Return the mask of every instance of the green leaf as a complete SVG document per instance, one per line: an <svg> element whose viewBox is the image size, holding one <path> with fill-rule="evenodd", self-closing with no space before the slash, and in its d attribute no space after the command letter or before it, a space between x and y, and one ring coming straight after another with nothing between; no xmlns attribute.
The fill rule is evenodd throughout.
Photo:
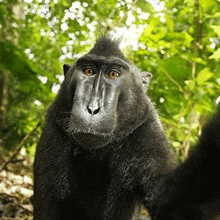
<svg viewBox="0 0 220 220"><path fill-rule="evenodd" d="M194 5L194 1L192 0L184 0L184 4L188 3L190 5Z"/></svg>
<svg viewBox="0 0 220 220"><path fill-rule="evenodd" d="M143 12L151 12L153 9L152 5L148 2L144 0L137 0L135 4L138 8L139 6Z"/></svg>
<svg viewBox="0 0 220 220"><path fill-rule="evenodd" d="M220 17L220 12L218 12L214 14L214 17Z"/></svg>
<svg viewBox="0 0 220 220"><path fill-rule="evenodd" d="M213 77L213 73L211 72L210 72L209 68L205 68L199 72L196 78L196 80L198 84L198 85L202 85L203 84L211 78Z"/></svg>
<svg viewBox="0 0 220 220"><path fill-rule="evenodd" d="M205 10L209 10L215 6L216 4L217 3L213 0L200 0L200 4Z"/></svg>
<svg viewBox="0 0 220 220"><path fill-rule="evenodd" d="M185 40L186 44L190 46L192 41L193 41L194 38L189 34L187 32L183 33L185 34Z"/></svg>
<svg viewBox="0 0 220 220"><path fill-rule="evenodd" d="M186 84L188 89L191 91L193 91L195 88L195 81L193 80L189 80L185 81Z"/></svg>
<svg viewBox="0 0 220 220"><path fill-rule="evenodd" d="M210 56L209 59L219 59L220 57L220 47L218 50L213 53L214 54Z"/></svg>
<svg viewBox="0 0 220 220"><path fill-rule="evenodd" d="M211 28L216 32L214 33L217 33L219 37L220 35L220 26L212 25L211 24Z"/></svg>
<svg viewBox="0 0 220 220"><path fill-rule="evenodd" d="M214 18L212 17L216 18L220 17L220 12L218 12L213 15L206 15L207 18Z"/></svg>

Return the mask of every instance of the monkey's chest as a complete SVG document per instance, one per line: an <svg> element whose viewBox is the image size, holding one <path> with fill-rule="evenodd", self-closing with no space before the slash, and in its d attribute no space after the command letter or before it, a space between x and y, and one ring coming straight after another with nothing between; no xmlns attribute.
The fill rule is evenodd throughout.
<svg viewBox="0 0 220 220"><path fill-rule="evenodd" d="M87 208L91 209L92 206L102 206L106 204L108 188L111 182L111 178L107 161L103 160L87 160L84 158L80 158L73 162L70 168L69 172L70 190L72 199L79 202L83 206Z"/></svg>

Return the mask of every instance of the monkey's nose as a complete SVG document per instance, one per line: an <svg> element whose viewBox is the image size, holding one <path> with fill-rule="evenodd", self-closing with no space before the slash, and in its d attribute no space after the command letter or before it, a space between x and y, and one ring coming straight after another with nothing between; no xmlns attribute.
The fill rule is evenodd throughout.
<svg viewBox="0 0 220 220"><path fill-rule="evenodd" d="M93 108L89 106L87 106L87 111L88 109L89 114L94 115L98 114L100 110L100 108L98 107Z"/></svg>

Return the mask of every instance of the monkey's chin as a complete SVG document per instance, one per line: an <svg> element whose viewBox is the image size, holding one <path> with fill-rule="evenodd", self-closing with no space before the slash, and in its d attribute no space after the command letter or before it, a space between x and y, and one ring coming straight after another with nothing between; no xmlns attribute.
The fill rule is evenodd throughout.
<svg viewBox="0 0 220 220"><path fill-rule="evenodd" d="M110 135L102 136L92 134L88 133L75 133L74 136L74 138L82 147L87 148L96 148L103 147L109 143L110 143L111 139L111 137Z"/></svg>

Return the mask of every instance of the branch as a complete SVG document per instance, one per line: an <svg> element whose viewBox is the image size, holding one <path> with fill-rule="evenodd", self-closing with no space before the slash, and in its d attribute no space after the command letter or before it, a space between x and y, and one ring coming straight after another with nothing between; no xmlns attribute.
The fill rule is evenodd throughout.
<svg viewBox="0 0 220 220"><path fill-rule="evenodd" d="M0 168L0 172L6 168L7 166L17 154L18 154L22 147L33 134L37 129L41 126L42 122L39 122L32 130L32 131L27 134L21 141L19 145L13 150L13 154L5 161L3 163Z"/></svg>
<svg viewBox="0 0 220 220"><path fill-rule="evenodd" d="M163 70L165 74L170 80L172 82L179 88L180 92L182 92L184 95L184 90L178 82L173 79L171 75L167 72L165 68L162 67Z"/></svg>

